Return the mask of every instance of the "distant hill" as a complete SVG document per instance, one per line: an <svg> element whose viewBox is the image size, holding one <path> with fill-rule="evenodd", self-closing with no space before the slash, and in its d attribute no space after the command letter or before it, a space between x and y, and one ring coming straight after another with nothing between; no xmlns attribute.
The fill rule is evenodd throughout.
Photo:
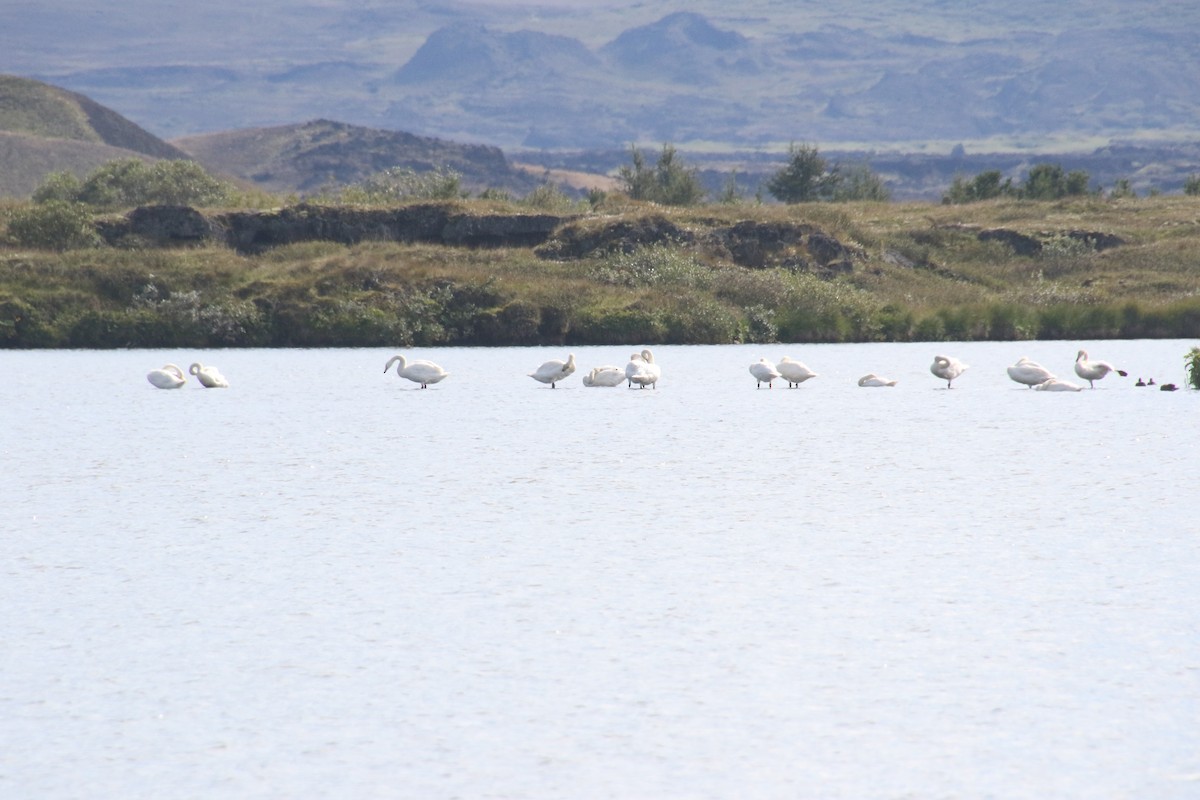
<svg viewBox="0 0 1200 800"><path fill-rule="evenodd" d="M1200 4L1081 0L946 3L935 0L843 0L829 4L702 0L681 4L499 0L434 3L412 0L347 4L257 0L255 24L231 24L245 4L227 0L168 10L151 0L133 0L83 15L70 0L0 4L0 71L18 71L82 92L166 137L276 125L318 118L504 148L506 152L620 148L669 142L686 152L783 151L791 141L815 142L825 149L947 153L959 143L972 152L1093 150L1120 141L1193 142L1200 106L1200 61L1195 56Z"/></svg>
<svg viewBox="0 0 1200 800"><path fill-rule="evenodd" d="M476 191L491 187L523 195L543 182L527 171L515 168L497 147L463 144L396 131L385 131L327 120L316 120L305 123L190 136L174 140L173 144L213 172L246 180L268 191L310 193L325 187L355 183L384 170L399 166L421 172L446 167L460 173L465 188Z"/></svg>
<svg viewBox="0 0 1200 800"><path fill-rule="evenodd" d="M62 139L106 145L131 151L154 158L186 158L182 152L111 109L101 105L86 96L38 81L10 75L0 75L0 131L52 139Z"/></svg>
<svg viewBox="0 0 1200 800"><path fill-rule="evenodd" d="M186 154L120 115L85 96L37 81L0 74L0 197L28 197L49 173L63 171L82 176L111 160L134 157L146 159L187 159Z"/></svg>
<svg viewBox="0 0 1200 800"><path fill-rule="evenodd" d="M475 191L497 187L520 197L553 177L548 173L512 165L501 150L492 146L463 144L396 131L380 130L328 120L183 137L174 143L164 142L117 113L85 96L30 79L0 75L0 197L29 197L51 172L67 171L82 177L108 161L123 158L196 160L212 174L246 182L272 192L308 194L321 188L354 183L392 167L410 168L420 172L446 167L459 172L465 189Z"/></svg>

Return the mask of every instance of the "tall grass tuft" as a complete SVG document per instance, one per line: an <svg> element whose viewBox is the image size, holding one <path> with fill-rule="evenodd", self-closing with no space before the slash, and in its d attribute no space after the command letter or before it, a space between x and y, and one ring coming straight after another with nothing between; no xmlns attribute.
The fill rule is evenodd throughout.
<svg viewBox="0 0 1200 800"><path fill-rule="evenodd" d="M1193 389L1200 390L1200 347L1192 347L1185 357L1185 364L1188 382Z"/></svg>

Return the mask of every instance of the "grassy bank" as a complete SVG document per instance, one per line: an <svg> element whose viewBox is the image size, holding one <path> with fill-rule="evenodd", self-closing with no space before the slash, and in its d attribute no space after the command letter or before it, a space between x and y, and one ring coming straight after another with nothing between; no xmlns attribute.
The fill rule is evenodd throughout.
<svg viewBox="0 0 1200 800"><path fill-rule="evenodd" d="M471 249L428 244L307 242L282 246L258 255L242 255L222 246L131 250L100 248L56 252L0 247L0 348L79 347L373 346L666 343L994 340L1049 338L1200 338L1200 200L1184 197L1159 197L1121 201L1087 199L1056 203L1006 201L959 206L896 203L781 206L712 206L679 210L611 203L577 221L578 226L603 226L655 216L694 236L688 244L660 241L555 260L526 247ZM743 267L706 239L706 232L746 220L767 224L803 224L834 238L851 254L848 268L830 273L797 260L763 268ZM1036 239L1038 251L1023 253L1012 243ZM1085 234L1102 234L1118 244L1098 245ZM980 236L994 228L1007 232L1008 239Z"/></svg>

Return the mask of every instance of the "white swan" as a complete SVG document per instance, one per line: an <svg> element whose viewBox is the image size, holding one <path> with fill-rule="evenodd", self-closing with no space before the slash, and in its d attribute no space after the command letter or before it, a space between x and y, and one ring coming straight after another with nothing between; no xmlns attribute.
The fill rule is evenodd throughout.
<svg viewBox="0 0 1200 800"><path fill-rule="evenodd" d="M528 375L540 382L548 384L554 389L556 384L575 372L576 367L574 354L570 354L565 362L560 360L551 360L544 363L533 373Z"/></svg>
<svg viewBox="0 0 1200 800"><path fill-rule="evenodd" d="M634 354L626 367L625 375L631 386L636 383L640 388L644 388L648 385L654 388L661 375L661 368L654 361L652 353L649 349L644 349L638 354Z"/></svg>
<svg viewBox="0 0 1200 800"><path fill-rule="evenodd" d="M777 363L776 368L782 377L789 382L789 387L798 386L803 382L813 377L817 377L817 373L814 372L802 363L785 356Z"/></svg>
<svg viewBox="0 0 1200 800"><path fill-rule="evenodd" d="M772 384L773 380L778 378L782 375L773 364L764 358L760 358L758 362L753 363L749 366L749 370L756 380L756 388L761 388L761 383L764 382L768 383L768 388L773 388Z"/></svg>
<svg viewBox="0 0 1200 800"><path fill-rule="evenodd" d="M892 387L896 385L897 381L878 376L873 373L869 373L858 380L859 387Z"/></svg>
<svg viewBox="0 0 1200 800"><path fill-rule="evenodd" d="M624 373L619 367L606 365L593 368L588 374L583 377L583 384L588 387L615 387L626 380Z"/></svg>
<svg viewBox="0 0 1200 800"><path fill-rule="evenodd" d="M1074 367L1076 375L1083 379L1088 380L1090 388L1094 388L1094 381L1104 378L1111 372L1115 372L1122 377L1126 377L1128 373L1122 370L1117 369L1110 363L1103 361L1090 361L1086 350L1079 350L1077 356Z"/></svg>
<svg viewBox="0 0 1200 800"><path fill-rule="evenodd" d="M633 383L632 378L633 373L640 369L640 363L642 362L642 358L640 352L636 352L630 355L630 360L625 369L625 373L629 388L632 388Z"/></svg>
<svg viewBox="0 0 1200 800"><path fill-rule="evenodd" d="M389 359L385 365L384 373L387 373L393 363L398 363L396 372L399 377L407 379L415 383L419 383L422 389L427 388L429 384L437 383L449 376L450 373L446 372L442 367L428 360L418 360L408 361L403 355L395 355Z"/></svg>
<svg viewBox="0 0 1200 800"><path fill-rule="evenodd" d="M190 374L196 376L199 382L206 388L229 388L229 383L216 367L212 366L205 366L197 362L192 364L189 369Z"/></svg>
<svg viewBox="0 0 1200 800"><path fill-rule="evenodd" d="M936 355L930 368L931 372L936 376L947 381L947 388L951 388L952 381L963 373L969 366L955 358L942 355Z"/></svg>
<svg viewBox="0 0 1200 800"><path fill-rule="evenodd" d="M157 388L164 389L176 389L181 387L186 384L186 379L181 369L176 365L169 363L160 368L152 370L146 376L148 381Z"/></svg>
<svg viewBox="0 0 1200 800"><path fill-rule="evenodd" d="M1013 381L1024 384L1028 387L1032 387L1051 379L1055 379L1055 375L1039 364L1023 356L1014 365L1007 367L1007 373Z"/></svg>
<svg viewBox="0 0 1200 800"><path fill-rule="evenodd" d="M1033 386L1034 390L1059 392L1066 391L1078 392L1082 391L1082 387L1070 382L1060 380L1056 378L1050 378L1042 382Z"/></svg>

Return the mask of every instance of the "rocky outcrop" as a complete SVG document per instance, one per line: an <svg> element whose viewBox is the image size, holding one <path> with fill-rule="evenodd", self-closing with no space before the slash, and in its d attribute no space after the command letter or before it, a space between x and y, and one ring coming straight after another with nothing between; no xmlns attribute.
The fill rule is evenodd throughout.
<svg viewBox="0 0 1200 800"><path fill-rule="evenodd" d="M207 216L188 206L152 206L135 209L122 218L103 221L97 228L107 243L120 247L163 247L221 243L248 255L297 242L320 241L354 244L365 241L417 242L476 248L533 248L539 258L569 260L633 252L639 248L658 245L694 247L715 259L754 269L779 268L829 275L851 271L857 255L849 246L814 226L805 223L744 221L697 231L682 227L659 214L633 218L584 218L546 214L470 214L454 203L428 203L381 209L303 204L278 210L229 212Z"/></svg>
<svg viewBox="0 0 1200 800"><path fill-rule="evenodd" d="M1078 230L1064 231L1043 231L1033 235L1021 233L1010 229L1000 228L980 230L976 237L981 241L997 241L1011 248L1019 256L1034 256L1040 253L1047 242L1064 238L1080 243L1097 252L1126 244L1125 240L1118 236L1102 232Z"/></svg>
<svg viewBox="0 0 1200 800"><path fill-rule="evenodd" d="M202 244L221 237L221 228L194 208L175 205L159 205L136 208L120 219L100 221L97 225L98 232L107 243L113 246L155 246L166 247Z"/></svg>
<svg viewBox="0 0 1200 800"><path fill-rule="evenodd" d="M977 238L982 242L996 241L1009 247L1018 255L1029 256L1038 254L1042 248L1042 242L1035 238L1009 229L997 228L982 230L977 234Z"/></svg>
<svg viewBox="0 0 1200 800"><path fill-rule="evenodd" d="M545 242L555 229L571 218L545 214L466 214L449 204L420 204L391 209L364 209L303 204L273 211L229 212L208 217L187 206L152 206L135 209L121 219L104 221L97 228L105 241L114 246L170 246L222 242L242 253L256 253L281 245L307 241L328 241L350 244L366 241L424 242L467 247L534 247Z"/></svg>
<svg viewBox="0 0 1200 800"><path fill-rule="evenodd" d="M667 245L690 244L695 241L695 235L689 231L676 225L661 215L652 215L644 217L608 221L582 220L563 226L553 237L535 251L538 256L550 260L566 260L618 253L630 253L640 248L657 244Z"/></svg>
<svg viewBox="0 0 1200 800"><path fill-rule="evenodd" d="M828 275L852 271L854 254L846 245L812 225L804 223L742 221L731 226L714 229L710 238L730 260L739 265L750 268L782 268L798 271L807 271Z"/></svg>

